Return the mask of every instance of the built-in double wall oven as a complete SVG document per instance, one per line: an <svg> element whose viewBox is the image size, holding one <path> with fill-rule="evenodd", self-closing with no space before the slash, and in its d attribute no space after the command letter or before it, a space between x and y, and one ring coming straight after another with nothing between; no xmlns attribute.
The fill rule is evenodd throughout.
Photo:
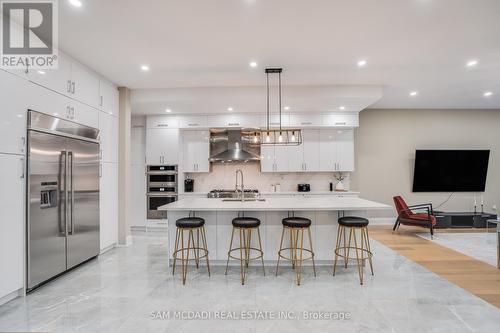
<svg viewBox="0 0 500 333"><path fill-rule="evenodd" d="M167 219L167 212L158 210L159 207L178 200L178 170L177 165L149 165L146 172L147 180L147 219Z"/></svg>

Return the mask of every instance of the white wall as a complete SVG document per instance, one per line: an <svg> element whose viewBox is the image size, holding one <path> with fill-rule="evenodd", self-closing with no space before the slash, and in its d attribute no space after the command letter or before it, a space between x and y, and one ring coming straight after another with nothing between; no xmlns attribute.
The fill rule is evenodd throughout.
<svg viewBox="0 0 500 333"><path fill-rule="evenodd" d="M444 201L451 193L412 193L414 155L416 149L491 149L485 196L485 211L493 212L492 205L500 205L500 110L366 110L360 113L360 126L355 132L356 156L356 171L351 178L352 186L361 192L361 197L393 205L392 196L401 195L410 203L432 203L436 205ZM457 193L439 209L451 211L471 211L473 207L473 193ZM382 213L388 216L396 214L391 211Z"/></svg>

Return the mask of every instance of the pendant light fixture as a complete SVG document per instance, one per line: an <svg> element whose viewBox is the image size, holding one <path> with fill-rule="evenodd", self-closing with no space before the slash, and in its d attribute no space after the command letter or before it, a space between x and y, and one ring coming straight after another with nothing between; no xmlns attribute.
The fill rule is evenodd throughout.
<svg viewBox="0 0 500 333"><path fill-rule="evenodd" d="M261 131L261 145L284 145L291 146L300 145L302 142L302 134L300 129L282 129L282 118L281 114L282 108L282 87L281 78L282 68L267 68L265 71L266 75L267 111L267 130ZM270 128L270 85L269 78L270 74L278 74L278 97L279 119L279 128Z"/></svg>

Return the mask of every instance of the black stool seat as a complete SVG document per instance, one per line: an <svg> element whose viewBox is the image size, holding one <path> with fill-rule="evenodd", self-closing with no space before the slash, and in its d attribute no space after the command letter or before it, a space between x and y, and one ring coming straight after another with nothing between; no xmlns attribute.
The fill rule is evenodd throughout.
<svg viewBox="0 0 500 333"><path fill-rule="evenodd" d="M243 228L255 228L260 226L261 222L258 218L248 217L237 217L232 220L232 224L234 227Z"/></svg>
<svg viewBox="0 0 500 333"><path fill-rule="evenodd" d="M306 218L300 217L287 217L282 220L282 224L285 226L293 228L305 228L310 227L311 224L311 220Z"/></svg>
<svg viewBox="0 0 500 333"><path fill-rule="evenodd" d="M206 221L202 218L196 217L187 217L185 218L181 218L176 221L176 226L179 228L198 228L204 226L205 222Z"/></svg>
<svg viewBox="0 0 500 333"><path fill-rule="evenodd" d="M369 220L365 218L361 217L350 216L346 216L344 217L340 217L338 220L339 225L341 225L347 227L365 227L369 224Z"/></svg>

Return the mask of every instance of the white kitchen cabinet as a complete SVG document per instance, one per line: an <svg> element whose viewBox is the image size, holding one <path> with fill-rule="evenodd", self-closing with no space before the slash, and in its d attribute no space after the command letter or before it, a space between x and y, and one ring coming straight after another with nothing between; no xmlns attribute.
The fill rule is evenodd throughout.
<svg viewBox="0 0 500 333"><path fill-rule="evenodd" d="M99 104L99 78L86 68L77 62L73 62L71 69L71 78L72 82L71 93L72 97L79 101L95 108L97 108Z"/></svg>
<svg viewBox="0 0 500 333"><path fill-rule="evenodd" d="M70 59L60 52L58 56L58 68L56 69L38 70L30 69L28 75L28 79L49 89L54 91L68 96L73 95L71 94L72 88L72 83L71 76L72 64Z"/></svg>
<svg viewBox="0 0 500 333"><path fill-rule="evenodd" d="M178 156L179 154L179 129L159 128L148 128L146 132L146 161L148 165L155 164L168 164L175 165L179 164Z"/></svg>
<svg viewBox="0 0 500 333"><path fill-rule="evenodd" d="M148 116L146 120L146 126L148 129L161 128L175 128L173 129L179 128L179 118L176 116Z"/></svg>
<svg viewBox="0 0 500 333"><path fill-rule="evenodd" d="M261 172L274 172L275 159L274 154L274 146L268 145L262 145L261 148L261 156L262 158L260 162L261 170Z"/></svg>
<svg viewBox="0 0 500 333"><path fill-rule="evenodd" d="M354 171L354 135L353 130L341 130L329 129L327 130L320 130L320 171Z"/></svg>
<svg viewBox="0 0 500 333"><path fill-rule="evenodd" d="M323 114L325 115L321 115L322 121L322 126L345 127L349 128L354 127L358 127L359 125L359 115L357 114Z"/></svg>
<svg viewBox="0 0 500 333"><path fill-rule="evenodd" d="M290 114L290 126L293 127L302 128L306 127L321 126L322 124L322 120L321 115L317 114Z"/></svg>
<svg viewBox="0 0 500 333"><path fill-rule="evenodd" d="M278 128L280 124L280 118L279 114L271 114L269 117L269 127L272 128ZM282 113L281 118L281 126L284 127L289 127L290 123L290 115L287 113ZM267 128L267 114L263 114L265 115L259 115L259 127L263 129Z"/></svg>
<svg viewBox="0 0 500 333"><path fill-rule="evenodd" d="M28 108L32 110L44 113L68 120L92 127L98 128L98 110L79 102L57 93L55 93L41 86L34 84L29 84L27 91L28 98L27 99Z"/></svg>
<svg viewBox="0 0 500 333"><path fill-rule="evenodd" d="M320 170L320 130L302 130L302 137L303 141L302 145L303 152L303 171L308 172L315 172Z"/></svg>
<svg viewBox="0 0 500 333"><path fill-rule="evenodd" d="M114 245L118 242L118 163L108 163L104 162L101 163L100 178L100 247L101 251L106 249Z"/></svg>
<svg viewBox="0 0 500 333"><path fill-rule="evenodd" d="M183 171L193 173L209 172L209 145L210 133L206 130L186 130L182 132L183 156Z"/></svg>
<svg viewBox="0 0 500 333"><path fill-rule="evenodd" d="M110 84L105 81L101 80L99 83L99 109L109 114L118 116L119 102L119 93L118 89L114 86Z"/></svg>
<svg viewBox="0 0 500 333"><path fill-rule="evenodd" d="M29 82L13 74L4 71L0 71L0 131L4 139L0 141L0 153L25 154L26 141L27 109L26 99Z"/></svg>
<svg viewBox="0 0 500 333"><path fill-rule="evenodd" d="M1 269L0 280L0 299L22 288L24 284L23 274L24 256L24 232L25 218L24 214L25 200L24 192L25 184L25 157L5 154L0 154L0 164L2 168L0 175L0 180L2 187L0 194L0 210L2 214L0 221L0 265Z"/></svg>
<svg viewBox="0 0 500 333"><path fill-rule="evenodd" d="M221 115L211 115L207 117L208 128L209 127L229 128L233 127L237 128L246 127L258 127L259 120L257 115L239 114L223 114Z"/></svg>
<svg viewBox="0 0 500 333"><path fill-rule="evenodd" d="M207 116L203 115L195 115L193 116L180 116L179 119L179 128L186 128L184 129L191 128L206 128L207 126Z"/></svg>
<svg viewBox="0 0 500 333"><path fill-rule="evenodd" d="M100 141L101 157L101 161L106 162L118 163L118 118L103 111L99 111L99 119Z"/></svg>

